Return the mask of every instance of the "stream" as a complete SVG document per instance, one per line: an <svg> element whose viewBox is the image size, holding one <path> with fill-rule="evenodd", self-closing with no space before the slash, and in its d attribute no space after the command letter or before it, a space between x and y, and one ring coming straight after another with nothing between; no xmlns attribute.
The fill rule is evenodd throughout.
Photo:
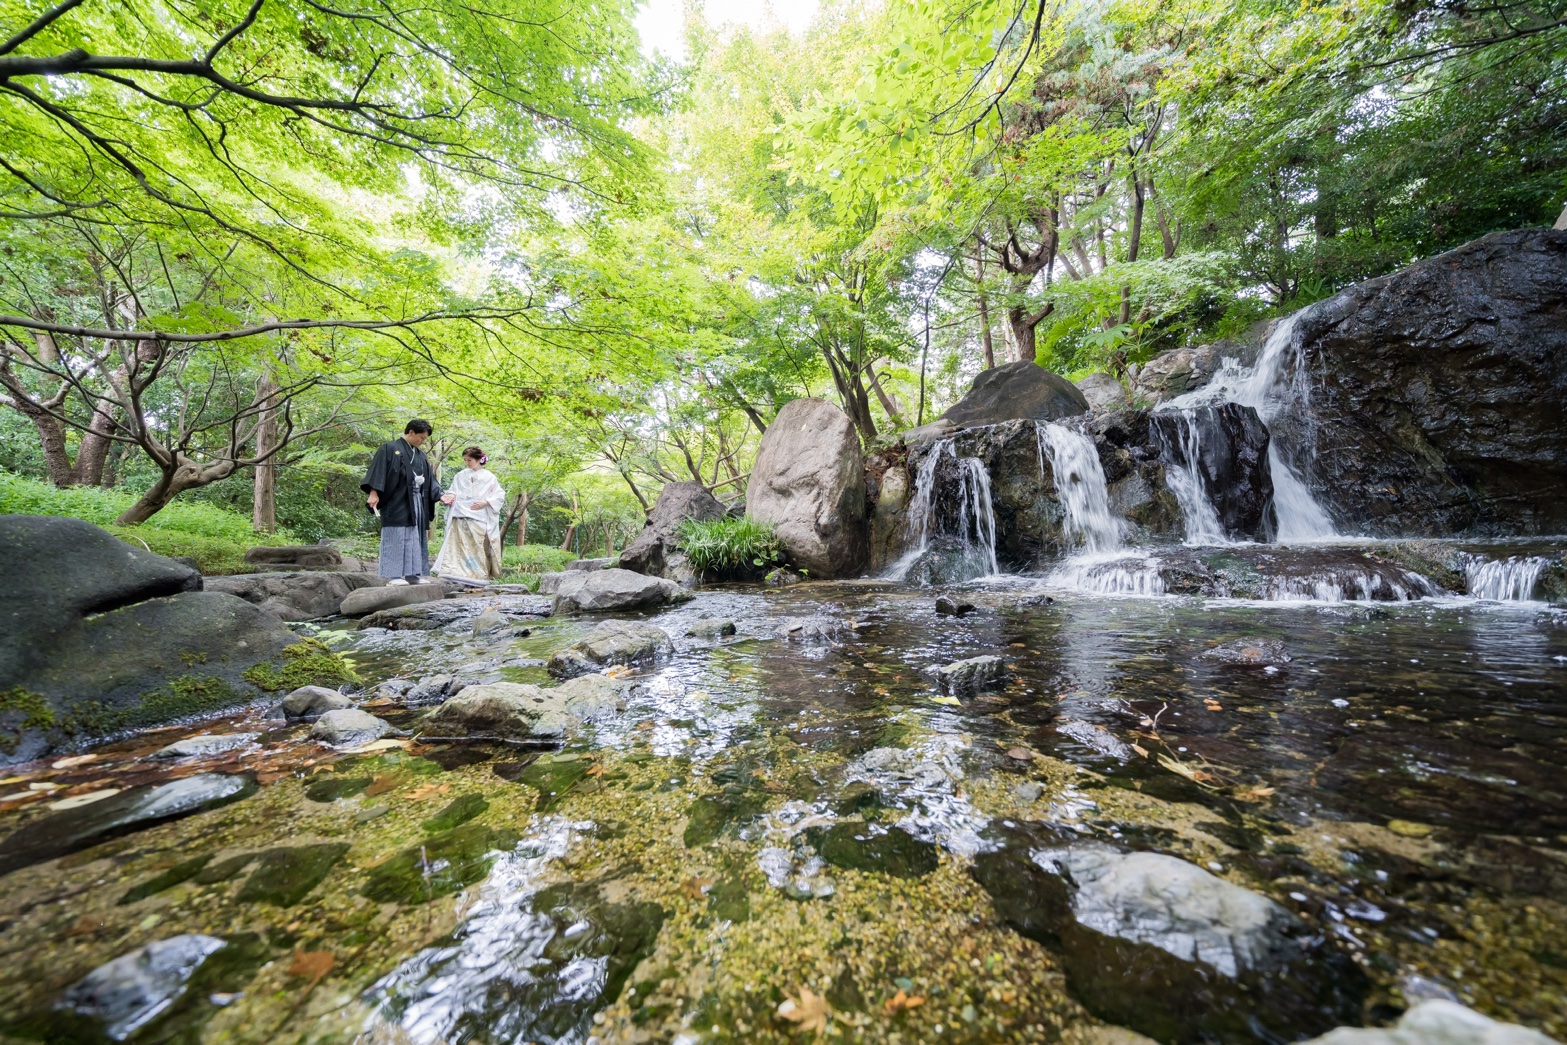
<svg viewBox="0 0 1567 1045"><path fill-rule="evenodd" d="M0 882L0 1036L8 1040L178 1042L670 1042L807 1040L824 1031L848 1041L1092 1041L1122 983L1006 910L992 868L1048 832L1119 851L1164 854L1274 902L1322 944L1324 978L1357 984L1352 1021L1386 1021L1420 997L1451 997L1493 1016L1567 1039L1567 609L1518 599L1257 600L1091 593L1061 571L926 589L884 581L806 583L781 590L711 587L685 606L641 616L675 638L675 656L637 670L623 711L553 747L421 743L403 683L445 673L547 684L544 660L591 629L591 617L525 620L527 634L475 639L466 624L425 631L299 625L345 654L362 676L369 709L414 733L345 754L322 746L264 706L145 733L72 758L14 768L0 787L5 876ZM1000 655L1006 678L979 693L943 694L933 669L965 657ZM112 992L84 977L107 962L161 940ZM1290 1040L1197 1017L1185 1040ZM230 734L207 754L169 760L150 756L182 736ZM1306 1016L1293 1038L1345 1022L1343 1007ZM181 805L171 790L237 781ZM937 596L974 607L958 616L937 614ZM1271 995L1256 995L1257 1029L1268 1023ZM1499 566L1493 594L1518 594ZM157 794L158 816L134 814Z"/></svg>

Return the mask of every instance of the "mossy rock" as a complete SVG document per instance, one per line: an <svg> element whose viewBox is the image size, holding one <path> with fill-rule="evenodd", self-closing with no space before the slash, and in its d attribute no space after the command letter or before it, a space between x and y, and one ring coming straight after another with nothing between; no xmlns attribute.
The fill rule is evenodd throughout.
<svg viewBox="0 0 1567 1045"><path fill-rule="evenodd" d="M131 888L119 901L120 905L130 904L164 891L191 879L204 869L212 857L210 853L201 855L177 864L151 879Z"/></svg>
<svg viewBox="0 0 1567 1045"><path fill-rule="evenodd" d="M531 787L540 793L537 808L540 812L550 810L586 777L588 767L585 761L579 758L567 761L556 761L550 756L544 756L531 763L514 778L516 782Z"/></svg>
<svg viewBox="0 0 1567 1045"><path fill-rule="evenodd" d="M882 831L864 822L848 821L825 827L810 828L805 833L806 839L827 863L843 869L885 874L902 878L916 878L933 872L938 867L938 850L934 844L917 839L902 828L895 827Z"/></svg>
<svg viewBox="0 0 1567 1045"><path fill-rule="evenodd" d="M266 662L259 663L244 672L244 679L261 689L270 692L290 691L305 686L322 686L333 687L344 684L358 684L359 677L342 658L318 640L306 638L282 650L282 667Z"/></svg>
<svg viewBox="0 0 1567 1045"><path fill-rule="evenodd" d="M458 797L436 814L422 822L425 830L434 833L450 830L480 815L489 808L489 804L483 796L476 792Z"/></svg>
<svg viewBox="0 0 1567 1045"><path fill-rule="evenodd" d="M239 892L237 899L241 902L262 902L281 907L289 907L299 902L324 879L350 847L347 843L323 843L311 845L271 849L260 854L258 865Z"/></svg>
<svg viewBox="0 0 1567 1045"><path fill-rule="evenodd" d="M495 830L471 823L432 836L420 845L411 846L372 868L361 893L368 898L379 903L391 902L407 905L423 903L455 892L483 878L488 872L494 853L515 846L520 836L509 830Z"/></svg>
<svg viewBox="0 0 1567 1045"><path fill-rule="evenodd" d="M373 782L371 777L345 777L333 774L320 776L305 788L305 797L315 802L328 803L362 793Z"/></svg>
<svg viewBox="0 0 1567 1045"><path fill-rule="evenodd" d="M730 825L750 818L764 811L767 803L759 796L737 787L720 793L699 797L689 808L687 825L682 839L688 849L704 846L715 840Z"/></svg>
<svg viewBox="0 0 1567 1045"><path fill-rule="evenodd" d="M56 724L56 714L44 696L17 686L0 692L0 750L7 754L15 754L25 730L47 730Z"/></svg>

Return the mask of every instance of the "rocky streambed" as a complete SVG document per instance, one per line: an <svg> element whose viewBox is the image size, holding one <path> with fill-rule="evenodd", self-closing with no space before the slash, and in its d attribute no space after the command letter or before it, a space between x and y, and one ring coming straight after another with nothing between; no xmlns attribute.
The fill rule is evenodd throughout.
<svg viewBox="0 0 1567 1045"><path fill-rule="evenodd" d="M0 792L0 1038L38 1041L799 1041L825 1035L856 1041L1279 1041L1360 1025L1472 1027L1463 1033L1567 1036L1567 669L1567 613L1539 603L1452 600L1275 604L1191 597L1107 598L1013 578L938 590L865 582L708 591L675 608L554 618L547 600L521 595L433 602L295 629L343 655L363 685L253 706L7 770ZM369 733L337 732L348 715L381 723Z"/></svg>

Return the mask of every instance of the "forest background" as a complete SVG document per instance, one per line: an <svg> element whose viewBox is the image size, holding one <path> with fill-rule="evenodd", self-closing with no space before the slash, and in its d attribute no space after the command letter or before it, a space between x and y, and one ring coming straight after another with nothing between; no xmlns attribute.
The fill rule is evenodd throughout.
<svg viewBox="0 0 1567 1045"><path fill-rule="evenodd" d="M665 482L694 479L738 503L760 436L784 402L816 394L842 405L871 451L950 406L982 368L1025 358L1075 379L1097 370L1117 377L1163 350L1237 336L1346 286L1499 229L1552 223L1567 200L1567 1L1473 3L1450 0L1108 0L929 0L824 4L805 31L715 24L688 3L682 59L644 53L627 0L496 2L365 0L64 0L53 7L0 1L0 510L76 514L214 570L234 568L246 543L370 536L357 484L371 449L416 415L434 423L433 457L450 470L464 445L481 444L508 492L509 565L524 571L623 546Z"/></svg>

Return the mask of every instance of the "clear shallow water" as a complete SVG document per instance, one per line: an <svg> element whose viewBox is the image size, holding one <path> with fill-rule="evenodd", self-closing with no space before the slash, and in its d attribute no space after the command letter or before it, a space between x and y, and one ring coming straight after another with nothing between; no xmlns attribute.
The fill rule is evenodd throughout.
<svg viewBox="0 0 1567 1045"><path fill-rule="evenodd" d="M18 1029L91 968L152 940L192 931L222 936L247 955L221 984L189 990L137 1040L485 1041L798 1040L815 1012L848 1040L1061 1040L1096 1022L1068 990L1060 957L1002 924L968 869L988 830L1005 821L1050 821L1088 837L1173 854L1269 896L1339 943L1374 981L1365 1019L1394 1012L1418 975L1486 1011L1567 1037L1567 611L1465 600L1302 605L1084 596L1040 580L1012 579L949 591L978 607L962 618L936 615L933 590L871 583L709 591L684 608L648 617L677 639L676 657L644 671L622 715L553 753L497 746L413 746L341 757L250 711L113 746L75 768L28 767L0 796L53 782L46 800L203 772L251 773L261 786L235 803L119 837L0 877L0 1016ZM592 627L588 620L540 621L526 638L483 643L449 632L335 633L368 682L449 671L481 659L519 681L543 681L542 660ZM996 652L1012 669L1005 688L956 701L937 692L930 670L957 659ZM261 731L253 749L170 766L140 756L182 735L217 730ZM256 853L342 852L301 895L249 885L264 872L300 885L305 861ZM836 641L803 645L772 636L795 617L836 621ZM30 827L51 814L42 798L0 803L0 831ZM740 634L716 644L683 637L699 616L733 617ZM1209 652L1224 643L1289 655L1274 665L1226 663ZM203 869L154 892L150 885L205 855ZM836 825L851 825L852 860L830 847ZM413 727L415 714L386 706L375 711ZM252 855L229 878L207 871Z"/></svg>

